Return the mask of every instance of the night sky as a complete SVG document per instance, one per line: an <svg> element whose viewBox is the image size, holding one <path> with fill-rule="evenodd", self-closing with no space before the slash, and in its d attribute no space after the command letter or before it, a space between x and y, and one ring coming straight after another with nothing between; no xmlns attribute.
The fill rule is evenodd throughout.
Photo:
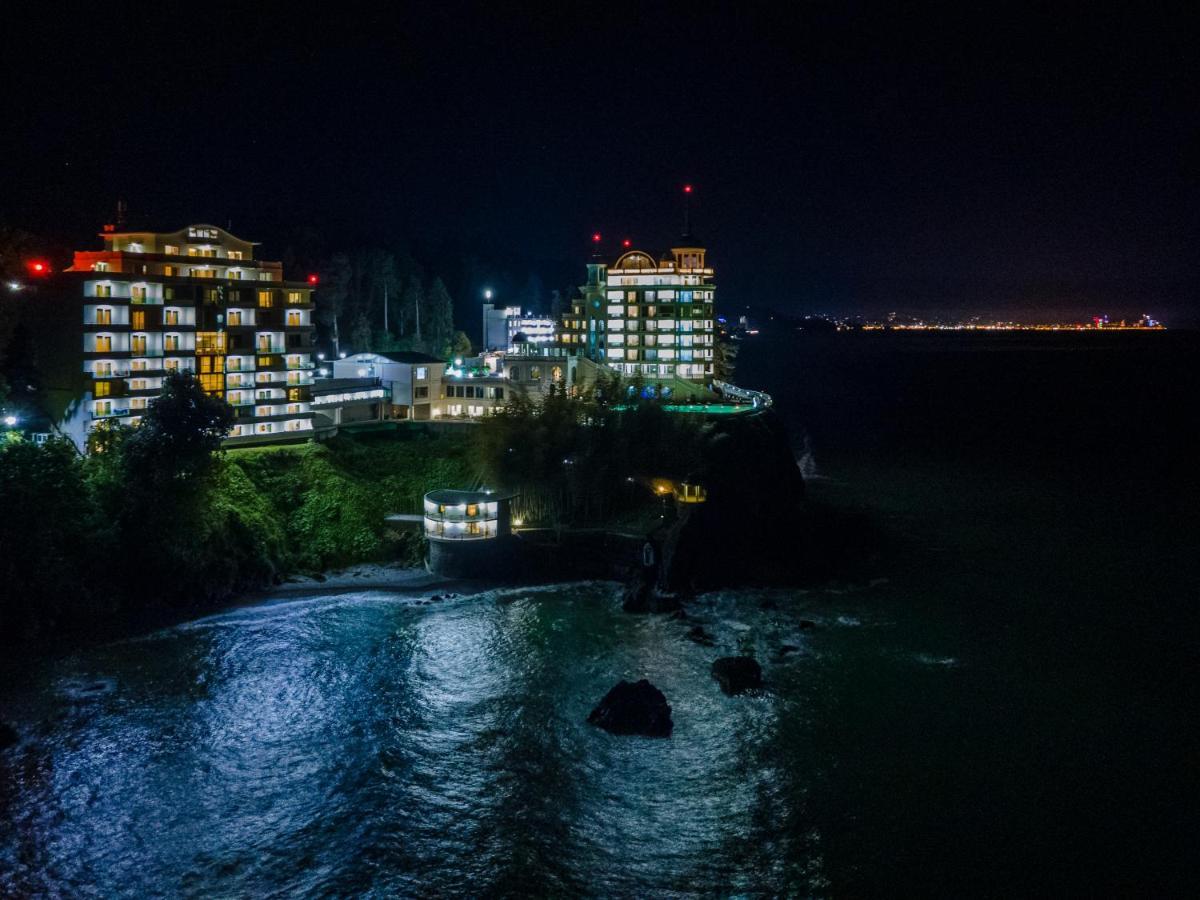
<svg viewBox="0 0 1200 900"><path fill-rule="evenodd" d="M44 9L9 18L3 81L10 111L0 136L0 221L90 248L119 196L128 201L132 223L166 231L197 221L227 225L277 257L299 228L316 228L330 247L409 239L419 245L464 247L552 285L580 277L593 230L659 251L680 231L680 185L695 184L694 230L708 242L725 308L748 302L798 312L947 311L1036 315L1150 312L1170 319L1196 315L1200 208L1196 33L1183 17L1105 19L1028 10L873 11L849 4L800 8L794 18L698 4L678 12L644 6L514 17L434 3L377 19L329 4L319 18L295 11L283 17L195 6L187 17L100 10L81 19Z"/></svg>

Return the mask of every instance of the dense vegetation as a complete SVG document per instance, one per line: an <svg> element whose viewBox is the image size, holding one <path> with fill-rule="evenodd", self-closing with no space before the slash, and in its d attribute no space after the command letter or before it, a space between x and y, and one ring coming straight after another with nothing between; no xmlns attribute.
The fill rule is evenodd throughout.
<svg viewBox="0 0 1200 900"><path fill-rule="evenodd" d="M0 450L0 642L106 627L117 620L188 611L221 602L238 592L262 587L292 572L313 572L358 561L392 559L418 562L423 552L419 533L388 528L385 514L418 510L421 495L432 487L473 483L464 440L449 436L391 434L315 444L219 452L220 441L229 424L229 407L204 395L189 376L176 376L136 429L115 428L99 434L90 456L80 456L69 442L54 440L41 447L13 440Z"/></svg>
<svg viewBox="0 0 1200 900"><path fill-rule="evenodd" d="M628 395L640 396L640 383L624 384L616 377L598 385L594 393L586 398L571 398L555 391L541 405L517 397L504 410L480 423L474 430L474 448L486 483L515 493L514 514L532 522L549 526L610 524L657 507L652 501L654 479L684 480L700 461L697 451L703 417L672 415L656 402L631 402Z"/></svg>

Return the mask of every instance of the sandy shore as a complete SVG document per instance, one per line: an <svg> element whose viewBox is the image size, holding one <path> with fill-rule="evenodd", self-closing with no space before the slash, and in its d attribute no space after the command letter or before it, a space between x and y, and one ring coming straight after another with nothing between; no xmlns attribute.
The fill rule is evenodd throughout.
<svg viewBox="0 0 1200 900"><path fill-rule="evenodd" d="M316 577L292 576L265 592L266 596L274 596L291 594L332 593L347 591L374 590L387 590L416 593L436 593L451 590L457 593L469 592L472 588L471 582L446 579L429 573L423 568L412 568L394 564L365 563L330 571Z"/></svg>

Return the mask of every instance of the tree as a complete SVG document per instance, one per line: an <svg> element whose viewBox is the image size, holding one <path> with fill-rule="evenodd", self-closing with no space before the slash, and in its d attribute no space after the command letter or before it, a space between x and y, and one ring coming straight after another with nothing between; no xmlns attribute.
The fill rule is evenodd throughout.
<svg viewBox="0 0 1200 900"><path fill-rule="evenodd" d="M165 377L161 394L152 400L139 426L130 433L121 446L124 467L131 483L140 483L148 487L159 488L167 484L196 478L210 472L214 456L234 425L235 415L233 408L223 399L206 394L196 377L189 373L173 373Z"/></svg>
<svg viewBox="0 0 1200 900"><path fill-rule="evenodd" d="M340 343L339 320L345 309L352 279L352 271L349 259L345 253L337 253L322 266L320 285L315 294L317 321L328 329L333 345L335 354L340 353Z"/></svg>
<svg viewBox="0 0 1200 900"><path fill-rule="evenodd" d="M355 352L365 352L372 350L372 331L370 323L365 314L359 313L355 320L351 335L351 342Z"/></svg>
<svg viewBox="0 0 1200 900"><path fill-rule="evenodd" d="M420 277L414 274L409 277L404 290L402 306L404 319L413 322L412 338L419 344L422 340L422 308L425 304L425 296Z"/></svg>
<svg viewBox="0 0 1200 900"><path fill-rule="evenodd" d="M428 294L426 305L428 311L426 341L431 353L440 356L448 355L454 335L453 302L443 282L440 277L434 279Z"/></svg>
<svg viewBox="0 0 1200 900"><path fill-rule="evenodd" d="M456 356L469 356L472 352L472 345L470 340L466 333L462 331L456 331L454 337L451 348L451 355Z"/></svg>

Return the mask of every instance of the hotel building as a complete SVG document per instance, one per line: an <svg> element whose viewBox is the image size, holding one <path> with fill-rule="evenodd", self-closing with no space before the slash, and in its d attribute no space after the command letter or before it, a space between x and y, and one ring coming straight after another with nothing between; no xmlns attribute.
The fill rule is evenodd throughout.
<svg viewBox="0 0 1200 900"><path fill-rule="evenodd" d="M109 225L102 234L104 250L75 252L73 265L63 274L76 298L82 295L84 372L91 378L78 440L103 421L134 425L161 388L166 373L194 372L207 392L225 399L236 409L236 422L229 441L237 443L311 437L312 431L311 399L313 330L312 286L283 280L281 263L254 259L254 245L214 226L194 225L172 233L118 231Z"/></svg>
<svg viewBox="0 0 1200 900"><path fill-rule="evenodd" d="M588 265L588 282L581 287L582 298L574 301L570 312L564 315L560 344L565 352L603 363L630 378L639 376L647 381L673 379L704 383L712 381L715 343L714 316L714 271L706 265L706 250L686 235L681 245L658 257L641 250L630 249L610 266L596 259Z"/></svg>

